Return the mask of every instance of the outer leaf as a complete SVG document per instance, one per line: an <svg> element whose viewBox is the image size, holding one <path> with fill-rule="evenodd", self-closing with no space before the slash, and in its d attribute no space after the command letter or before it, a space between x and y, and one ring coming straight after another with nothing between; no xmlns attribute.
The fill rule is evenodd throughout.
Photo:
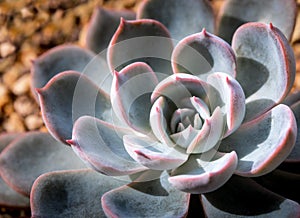
<svg viewBox="0 0 300 218"><path fill-rule="evenodd" d="M155 74L150 67L146 64L142 62L137 62L132 64L131 64L124 68L119 72L115 72L111 92L111 102L115 113L119 117L131 127L136 130L146 134L150 132L151 134L151 130L149 120L151 104L150 96L158 82Z"/></svg>
<svg viewBox="0 0 300 218"><path fill-rule="evenodd" d="M10 207L29 207L29 198L24 196L10 188L2 179L0 175L0 204L1 206ZM14 133L4 133L0 135L0 155L2 151L6 147L14 140L22 134Z"/></svg>
<svg viewBox="0 0 300 218"><path fill-rule="evenodd" d="M289 0L285 1L277 0L262 1L258 0L227 0L223 6L220 13L220 19L218 29L218 34L227 41L230 42L233 35L236 29L241 25L248 22L256 22L272 23L280 29L289 40L292 35L295 23L297 8L295 0Z"/></svg>
<svg viewBox="0 0 300 218"><path fill-rule="evenodd" d="M293 51L288 42L281 32L271 24L269 25L258 23L248 23L239 28L234 35L232 46L236 53L238 70L237 71L237 79L243 88L246 98L246 109L245 122L249 121L259 116L284 99L290 90L294 81L295 75L295 63Z"/></svg>
<svg viewBox="0 0 300 218"><path fill-rule="evenodd" d="M220 146L220 151L228 152L233 150L237 152L239 161L236 173L240 175L249 177L254 176L259 176L267 173L275 169L280 163L284 161L291 151L293 149L296 138L297 131L296 122L293 113L289 107L281 104L277 106L257 119L241 127L235 132L224 140L222 142Z"/></svg>
<svg viewBox="0 0 300 218"><path fill-rule="evenodd" d="M216 191L202 195L202 201L204 208L207 217L226 217L230 218L241 217L258 217L262 218L269 217L298 217L300 212L300 206L295 202L277 195L259 185L251 179L233 176L226 184Z"/></svg>
<svg viewBox="0 0 300 218"><path fill-rule="evenodd" d="M119 176L137 173L146 170L147 168L134 161L126 151L122 139L124 134L129 134L131 131L128 129L123 129L107 123L101 120L92 117L85 116L78 119L75 124L73 131L73 136L72 140L67 140L72 146L75 152L86 162L90 165L96 170L104 174L115 176Z"/></svg>
<svg viewBox="0 0 300 218"><path fill-rule="evenodd" d="M154 170L167 170L175 168L179 166L185 162L188 158L188 156L183 149L175 148L170 148L168 145L157 142L157 141L147 137L141 137L133 135L124 135L123 139L125 147L130 156L138 162L147 167Z"/></svg>
<svg viewBox="0 0 300 218"><path fill-rule="evenodd" d="M121 22L109 45L107 57L110 68L113 72L115 70L119 71L123 68L131 63L139 61L147 63L154 71L167 75L172 73L170 62L169 62L173 48L172 42L168 31L162 24L155 20L145 19L133 21L126 21L121 18Z"/></svg>
<svg viewBox="0 0 300 218"><path fill-rule="evenodd" d="M36 99L38 99L35 90L37 88L41 88L45 86L49 80L59 73L64 71L71 70L77 71L83 73L91 79L97 84L101 84L105 81L110 79L109 76L111 76L107 65L103 59L98 57L94 53L90 51L74 45L62 45L51 49L33 61L31 72L32 79L31 84L32 90L35 95Z"/></svg>
<svg viewBox="0 0 300 218"><path fill-rule="evenodd" d="M100 7L95 9L93 15L89 24L85 43L87 48L93 51L97 54L101 52L107 48L112 37L117 29L120 22L121 17L127 20L131 20L135 19L135 13L131 11L127 10L119 11L107 9Z"/></svg>
<svg viewBox="0 0 300 218"><path fill-rule="evenodd" d="M227 154L216 153L216 151L211 151L200 155L191 155L188 161L184 164L178 168L171 172L171 177L170 175L169 181L173 186L182 191L197 194L210 192L215 190L222 186L232 175L236 168L238 159L236 153L232 152Z"/></svg>
<svg viewBox="0 0 300 218"><path fill-rule="evenodd" d="M30 132L23 135L16 140L15 140L1 153L0 160L1 177L13 188L17 191L27 196L29 196L33 182L40 175L44 173L59 170L76 169L85 168L84 164L74 153L69 147L65 146L57 141L48 133L34 132Z"/></svg>
<svg viewBox="0 0 300 218"><path fill-rule="evenodd" d="M213 32L214 30L214 17L213 10L209 2L205 0L188 0L184 1L178 0L168 0L164 1L154 0L144 0L142 4L138 7L137 19L145 19L145 18L157 20L164 24L171 32L172 38L179 40L193 33L200 32L202 28L206 28L208 31Z"/></svg>
<svg viewBox="0 0 300 218"><path fill-rule="evenodd" d="M38 90L43 118L48 129L53 136L64 143L66 143L65 140L70 139L72 135L72 131L73 123L80 117L84 115L91 115L106 120L111 120L112 116L110 110L111 108L109 96L100 89L85 76L73 71L66 71L56 76L52 79L49 82L44 88Z"/></svg>
<svg viewBox="0 0 300 218"><path fill-rule="evenodd" d="M183 217L187 214L190 195L179 191L175 189L168 183L166 174L162 174L160 179L144 182L132 183L126 186L124 186L106 193L102 198L102 203L103 209L105 213L108 217Z"/></svg>
<svg viewBox="0 0 300 218"><path fill-rule="evenodd" d="M209 33L204 29L201 33L197 33L189 36L180 41L175 48L172 55L172 65L174 73L189 73L200 77L205 80L208 75L215 72L223 72L235 77L236 73L236 62L234 53L232 49L229 44L220 38Z"/></svg>
<svg viewBox="0 0 300 218"><path fill-rule="evenodd" d="M124 182L103 175L91 170L73 170L71 171L64 171L47 173L41 176L35 181L31 194L31 207L32 217L51 217L62 218L85 217L105 217L104 213L100 203L101 196L106 192L114 188L124 185Z"/></svg>

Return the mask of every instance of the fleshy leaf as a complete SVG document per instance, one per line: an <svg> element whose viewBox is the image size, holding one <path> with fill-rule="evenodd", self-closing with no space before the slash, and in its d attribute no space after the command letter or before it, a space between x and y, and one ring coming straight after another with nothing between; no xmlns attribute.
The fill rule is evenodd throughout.
<svg viewBox="0 0 300 218"><path fill-rule="evenodd" d="M142 62L138 62L131 64L124 68L119 72L115 72L114 75L111 92L111 103L115 113L120 118L125 122L131 127L136 130L145 134L151 132L149 120L151 104L150 96L158 82L156 75L148 65Z"/></svg>
<svg viewBox="0 0 300 218"><path fill-rule="evenodd" d="M213 10L209 2L204 0L188 0L184 1L178 0L169 0L165 1L153 0L146 0L139 6L137 14L137 19L153 19L158 21L164 24L169 30L171 34L173 39L179 40L193 33L200 32L202 28L206 28L209 32L214 32L214 23L215 25Z"/></svg>
<svg viewBox="0 0 300 218"><path fill-rule="evenodd" d="M0 204L1 206L12 207L29 207L29 198L22 195L11 188L2 180L1 175L1 171L0 174ZM18 137L22 135L21 134L15 133L4 133L0 135L0 153L14 140Z"/></svg>
<svg viewBox="0 0 300 218"><path fill-rule="evenodd" d="M154 170L166 170L176 168L182 164L188 159L188 155L186 154L184 150L180 149L172 148L165 144L160 143L156 140L146 137L141 137L133 135L125 135L123 138L125 147L127 151L131 156L134 159L138 162L147 167Z"/></svg>
<svg viewBox="0 0 300 218"><path fill-rule="evenodd" d="M58 46L46 52L33 61L31 72L32 79L31 84L32 91L38 101L37 95L35 91L36 88L41 88L45 86L51 78L64 71L68 71L70 70L77 71L84 74L97 84L103 84L105 80L109 85L112 78L108 67L104 59L96 56L93 52L74 45L61 45L63 46ZM105 83L106 91L109 87Z"/></svg>
<svg viewBox="0 0 300 218"><path fill-rule="evenodd" d="M35 182L31 194L31 207L32 217L51 217L62 218L85 217L106 217L101 206L101 198L104 193L125 184L124 183L111 177L107 177L92 170L69 170L71 171L50 172L39 177Z"/></svg>
<svg viewBox="0 0 300 218"><path fill-rule="evenodd" d="M255 178L255 182L256 181L261 185L268 189L289 199L296 201L300 204L300 197L296 190L298 190L300 182L300 175L298 174L291 173L276 169L270 173L260 177Z"/></svg>
<svg viewBox="0 0 300 218"><path fill-rule="evenodd" d="M102 206L105 213L108 217L178 217L185 217L188 211L188 209L190 194L184 193L177 190L170 185L167 180L168 176L166 174L162 174L160 179L143 182L132 183L126 186L121 187L113 190L103 195L102 200Z"/></svg>
<svg viewBox="0 0 300 218"><path fill-rule="evenodd" d="M209 76L207 82L215 88L219 93L221 97L222 103L219 102L217 97L216 99L214 95L209 95L209 101L212 109L222 105L221 109L224 114L226 114L227 123L226 127L227 127L226 131L225 136L229 135L237 129L241 124L244 118L245 112L245 96L242 88L238 82L235 79L228 75L223 73L214 73Z"/></svg>
<svg viewBox="0 0 300 218"><path fill-rule="evenodd" d="M261 218L270 217L297 217L300 212L300 206L295 202L284 198L266 189L250 179L237 176L233 176L226 184L219 189L213 192L202 195L202 202L205 213L207 217L226 217L230 218L241 217L257 217Z"/></svg>
<svg viewBox="0 0 300 218"><path fill-rule="evenodd" d="M234 151L230 153L226 154L217 153L213 150L205 154L199 155L191 155L188 161L184 164L178 168L172 171L170 176L169 181L173 186L182 191L197 194L210 192L215 190L221 186L231 177L233 173L236 168L238 159L236 154Z"/></svg>
<svg viewBox="0 0 300 218"><path fill-rule="evenodd" d="M165 79L158 84L154 90L151 97L151 101L153 102L161 96L165 97L176 105L177 108L181 108L184 99L189 98L194 96L199 98L205 101L208 101L207 97L210 90L210 85L205 82L197 77L189 74L182 73L178 73L170 76ZM220 96L215 96L216 98ZM207 103L209 102L204 102Z"/></svg>
<svg viewBox="0 0 300 218"><path fill-rule="evenodd" d="M284 99L290 90L295 78L295 61L293 51L288 42L281 32L271 24L270 25L258 23L249 23L240 27L236 32L233 38L232 46L236 53L237 59L237 79L243 88L246 98L246 108L245 123L256 118Z"/></svg>
<svg viewBox="0 0 300 218"><path fill-rule="evenodd" d="M297 13L297 6L295 0L280 1L282 0L271 0L267 1L255 0L242 1L238 0L227 0L224 4L221 10L220 14L220 18L218 29L218 35L225 39L226 41L231 42L232 37L237 28L243 24L249 22L257 22L272 23L280 29L289 40L292 35L294 29L295 21Z"/></svg>
<svg viewBox="0 0 300 218"><path fill-rule="evenodd" d="M48 133L34 132L29 132L19 137L15 140L1 153L0 160L0 166L2 178L14 189L20 193L29 196L33 182L41 174L57 170L62 170L86 168L84 164L74 153L70 147L65 146L56 140Z"/></svg>
<svg viewBox="0 0 300 218"><path fill-rule="evenodd" d="M73 136L72 140L67 140L72 146L74 150L82 159L96 170L104 174L115 176L119 176L131 174L135 173L140 172L147 169L147 168L134 161L126 151L122 139L125 134L129 134L131 130L121 128L97 119L93 117L84 116L77 120L74 126L73 132Z"/></svg>
<svg viewBox="0 0 300 218"><path fill-rule="evenodd" d="M74 71L68 71L61 73L49 81L46 86L38 90L41 105L41 109L44 121L48 129L53 136L64 143L66 143L65 140L72 138L72 131L73 123L80 117L84 115L91 115L102 119L111 121L112 117L111 110L110 99L108 95L100 89L91 81L85 76Z"/></svg>
<svg viewBox="0 0 300 218"><path fill-rule="evenodd" d="M185 38L178 43L173 52L172 57L172 65L174 73L189 73L200 77L205 80L208 75L215 72L223 72L228 74L234 77L236 76L236 62L234 53L230 45L226 42L220 38L209 33L202 29L202 32L191 35Z"/></svg>
<svg viewBox="0 0 300 218"><path fill-rule="evenodd" d="M231 135L224 140L222 142L219 149L225 152L236 151L239 159L239 161L236 174L249 177L254 176L259 176L267 173L273 170L281 163L285 160L293 148L296 140L297 129L296 125L296 121L292 111L287 105L280 104L255 120L244 125Z"/></svg>
<svg viewBox="0 0 300 218"><path fill-rule="evenodd" d="M164 76L172 73L170 61L173 48L173 45L168 31L162 24L155 20L145 19L133 21L126 21L121 18L121 22L109 45L107 57L109 66L112 71L119 71L126 66L134 62L145 62L156 72L162 74Z"/></svg>
<svg viewBox="0 0 300 218"><path fill-rule="evenodd" d="M170 131L168 125L171 121L171 115L175 109L174 105L164 97L159 97L154 103L151 109L150 114L150 123L152 130L153 133L158 140L163 143L171 147L175 146L174 145L174 144L170 138L169 139Z"/></svg>
<svg viewBox="0 0 300 218"><path fill-rule="evenodd" d="M120 18L122 17L127 20L131 20L135 19L135 13L131 11L127 10L119 11L107 9L100 7L95 9L93 15L89 24L86 39L86 47L91 50L97 54L101 52L107 48L111 39L118 27L120 22Z"/></svg>

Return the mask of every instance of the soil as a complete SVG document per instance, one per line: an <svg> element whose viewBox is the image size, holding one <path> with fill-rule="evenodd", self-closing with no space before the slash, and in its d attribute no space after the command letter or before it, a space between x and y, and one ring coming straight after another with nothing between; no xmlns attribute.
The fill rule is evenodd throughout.
<svg viewBox="0 0 300 218"><path fill-rule="evenodd" d="M67 43L71 43L83 45L84 31L94 9L99 6L118 9L127 8L135 8L141 0L59 0L0 0L0 133L5 132L22 132L34 130L47 131L42 120L39 107L33 97L30 88L30 75L31 61L47 50L55 46ZM30 209L25 209L0 208L0 218L19 217L30 217ZM300 16L299 16L297 29L298 31L293 39L295 52L297 60L297 74L300 75ZM219 8L224 0L213 0L214 7ZM295 89L300 89L300 80L298 75L295 84Z"/></svg>

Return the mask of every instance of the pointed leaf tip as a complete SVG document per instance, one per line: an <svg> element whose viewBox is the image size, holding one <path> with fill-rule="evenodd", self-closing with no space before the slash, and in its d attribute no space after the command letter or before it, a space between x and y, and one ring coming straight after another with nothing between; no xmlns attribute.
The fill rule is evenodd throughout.
<svg viewBox="0 0 300 218"><path fill-rule="evenodd" d="M66 143L70 145L76 146L76 142L72 139L68 139L67 141L66 139Z"/></svg>
<svg viewBox="0 0 300 218"><path fill-rule="evenodd" d="M44 94L43 93L43 88L35 88L36 93L38 93L40 95Z"/></svg>
<svg viewBox="0 0 300 218"><path fill-rule="evenodd" d="M202 33L206 38L207 36L208 38L209 34L207 34L206 28L204 28L202 29Z"/></svg>

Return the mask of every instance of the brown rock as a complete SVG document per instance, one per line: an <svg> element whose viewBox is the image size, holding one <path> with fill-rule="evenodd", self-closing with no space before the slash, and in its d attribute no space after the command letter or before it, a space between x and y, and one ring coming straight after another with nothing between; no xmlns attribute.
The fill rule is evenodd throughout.
<svg viewBox="0 0 300 218"><path fill-rule="evenodd" d="M21 95L25 94L25 93L30 91L30 74L26 74L22 76L13 84L12 91L13 93L18 96Z"/></svg>
<svg viewBox="0 0 300 218"><path fill-rule="evenodd" d="M22 118L16 113L12 113L9 118L9 119L4 122L3 124L3 128L8 132L24 132L25 130L25 126L24 126Z"/></svg>
<svg viewBox="0 0 300 218"><path fill-rule="evenodd" d="M27 97L29 96L24 95L22 96L17 98L14 103L14 108L17 113L22 116L24 116L24 117L34 113L36 111L37 107L37 106L32 98Z"/></svg>
<svg viewBox="0 0 300 218"><path fill-rule="evenodd" d="M37 115L30 115L25 118L25 123L26 127L30 130L36 130L42 127L43 125L43 121L41 117Z"/></svg>
<svg viewBox="0 0 300 218"><path fill-rule="evenodd" d="M4 42L0 44L0 55L3 59L4 58L12 54L16 51L16 46L9 42Z"/></svg>

